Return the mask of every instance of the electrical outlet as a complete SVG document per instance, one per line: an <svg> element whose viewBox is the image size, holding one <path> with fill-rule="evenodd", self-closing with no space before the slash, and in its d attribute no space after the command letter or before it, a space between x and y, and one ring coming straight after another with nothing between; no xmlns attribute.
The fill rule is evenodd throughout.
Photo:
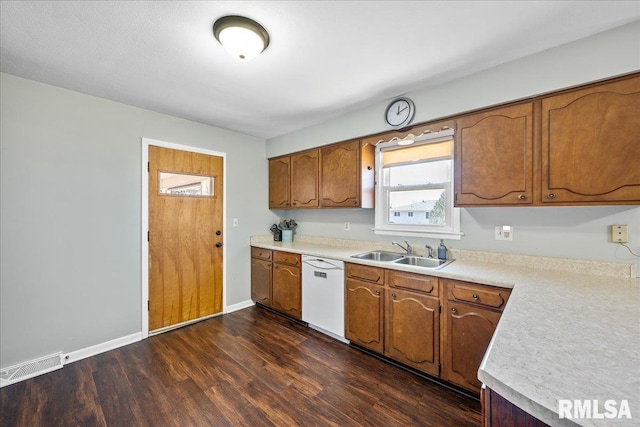
<svg viewBox="0 0 640 427"><path fill-rule="evenodd" d="M617 243L628 243L628 225L611 225L611 241Z"/></svg>
<svg viewBox="0 0 640 427"><path fill-rule="evenodd" d="M506 226L495 226L495 230L494 239L497 240L508 241L512 241L513 239L513 227L504 225Z"/></svg>
<svg viewBox="0 0 640 427"><path fill-rule="evenodd" d="M345 222L344 225L344 229L345 231L349 231L350 229L350 222Z"/></svg>

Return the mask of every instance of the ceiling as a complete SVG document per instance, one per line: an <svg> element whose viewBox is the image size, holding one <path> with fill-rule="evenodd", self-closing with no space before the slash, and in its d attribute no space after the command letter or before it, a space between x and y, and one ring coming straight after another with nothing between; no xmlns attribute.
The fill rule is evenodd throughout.
<svg viewBox="0 0 640 427"><path fill-rule="evenodd" d="M435 85L640 19L640 1L260 1L0 1L1 71L92 95L269 139L375 104L410 91ZM229 56L212 36L212 24L218 17L238 13L260 22L270 32L271 44L261 56L247 62Z"/></svg>

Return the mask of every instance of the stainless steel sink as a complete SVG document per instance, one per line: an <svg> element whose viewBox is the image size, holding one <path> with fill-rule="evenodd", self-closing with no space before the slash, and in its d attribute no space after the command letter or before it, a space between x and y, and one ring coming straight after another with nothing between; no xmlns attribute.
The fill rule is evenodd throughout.
<svg viewBox="0 0 640 427"><path fill-rule="evenodd" d="M398 253L394 252L382 251L373 251L351 256L355 258L367 260L380 261L389 262L398 260L403 258L403 254Z"/></svg>
<svg viewBox="0 0 640 427"><path fill-rule="evenodd" d="M426 258L419 256L407 255L399 253L379 250L376 250L356 255L352 255L351 257L360 259L384 262L395 262L393 263L422 267L432 269L440 269L454 261L455 260L442 260L431 258Z"/></svg>
<svg viewBox="0 0 640 427"><path fill-rule="evenodd" d="M453 260L443 260L431 258L425 258L417 256L405 256L400 259L393 261L397 264L403 264L407 265L423 267L433 269L439 269L453 262Z"/></svg>

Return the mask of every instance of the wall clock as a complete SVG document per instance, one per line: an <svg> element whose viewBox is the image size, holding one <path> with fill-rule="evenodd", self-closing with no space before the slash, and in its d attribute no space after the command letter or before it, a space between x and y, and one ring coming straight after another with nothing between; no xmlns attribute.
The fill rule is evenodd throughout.
<svg viewBox="0 0 640 427"><path fill-rule="evenodd" d="M385 122L389 128L398 129L404 127L409 124L413 120L415 112L415 107L413 101L405 97L401 97L393 100L388 106L385 112Z"/></svg>

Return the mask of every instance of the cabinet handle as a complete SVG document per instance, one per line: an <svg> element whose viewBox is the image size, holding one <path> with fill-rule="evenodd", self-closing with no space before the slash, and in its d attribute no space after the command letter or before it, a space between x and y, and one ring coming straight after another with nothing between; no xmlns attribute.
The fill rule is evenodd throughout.
<svg viewBox="0 0 640 427"><path fill-rule="evenodd" d="M397 294L393 293L391 295L393 299L396 299L396 295Z"/></svg>
<svg viewBox="0 0 640 427"><path fill-rule="evenodd" d="M478 296L477 294L473 294L472 297L474 300L478 300Z"/></svg>
<svg viewBox="0 0 640 427"><path fill-rule="evenodd" d="M555 198L555 194L553 193L549 193L547 196L548 199L553 199Z"/></svg>
<svg viewBox="0 0 640 427"><path fill-rule="evenodd" d="M371 166L367 166L367 170L372 170L373 168Z"/></svg>
<svg viewBox="0 0 640 427"><path fill-rule="evenodd" d="M518 196L518 199L521 200L526 200L527 198L527 196L523 194L522 194Z"/></svg>
<svg viewBox="0 0 640 427"><path fill-rule="evenodd" d="M451 307L451 312L454 314L458 313L457 312L457 310L454 306L452 309Z"/></svg>
<svg viewBox="0 0 640 427"><path fill-rule="evenodd" d="M220 242L218 242L214 245L218 248L222 247L222 243Z"/></svg>
<svg viewBox="0 0 640 427"><path fill-rule="evenodd" d="M376 290L375 293L376 295L380 295L380 290Z"/></svg>

